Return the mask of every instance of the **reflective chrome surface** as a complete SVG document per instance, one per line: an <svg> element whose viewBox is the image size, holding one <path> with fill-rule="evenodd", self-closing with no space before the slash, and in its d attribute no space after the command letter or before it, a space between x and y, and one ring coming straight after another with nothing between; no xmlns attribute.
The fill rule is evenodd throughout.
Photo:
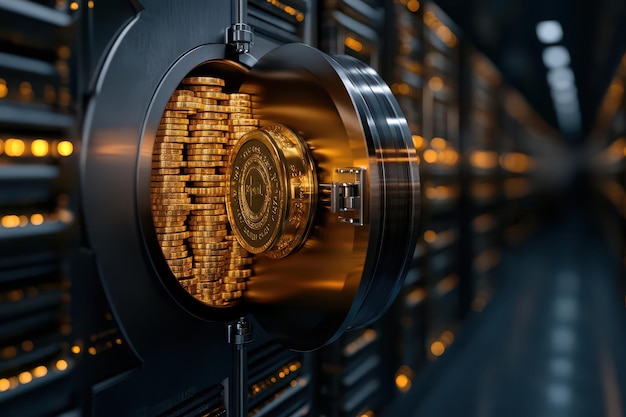
<svg viewBox="0 0 626 417"><path fill-rule="evenodd" d="M337 171L347 167L365 168L366 176L365 193L361 198L364 209L364 224L360 226L343 222L325 206L320 206L309 238L297 253L280 260L258 257L255 263L255 276L249 282L246 300L264 326L294 349L311 349L333 340L346 329L366 324L380 316L394 299L413 253L417 234L417 221L419 209L419 182L415 151L406 122L389 89L373 70L358 61L348 57L331 57L313 48L298 44L290 44L278 48L264 56L251 71L240 91L257 96L258 116L267 123L280 123L292 129L305 140L315 161L320 184L330 184L339 180Z"/></svg>

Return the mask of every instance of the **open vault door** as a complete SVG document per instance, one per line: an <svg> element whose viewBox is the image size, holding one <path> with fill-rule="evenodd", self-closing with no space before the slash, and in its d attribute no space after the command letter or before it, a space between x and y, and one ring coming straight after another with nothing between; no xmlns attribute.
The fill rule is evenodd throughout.
<svg viewBox="0 0 626 417"><path fill-rule="evenodd" d="M208 322L228 320L250 313L273 335L295 350L312 350L332 341L348 329L370 323L386 311L398 291L413 254L416 241L420 195L417 161L407 124L389 89L372 69L350 57L327 55L303 44L288 44L273 50L256 62L244 55L240 63L227 59L222 45L205 45L188 52L167 68L159 81L139 80L146 98L127 97L128 104L106 91L107 83L124 92L123 64L116 68L113 59L109 73L101 81L102 91L91 110L86 129L89 140L83 165L85 214L88 232L99 260L101 274L119 318L139 354L167 337L184 344L191 332L201 332Z"/></svg>

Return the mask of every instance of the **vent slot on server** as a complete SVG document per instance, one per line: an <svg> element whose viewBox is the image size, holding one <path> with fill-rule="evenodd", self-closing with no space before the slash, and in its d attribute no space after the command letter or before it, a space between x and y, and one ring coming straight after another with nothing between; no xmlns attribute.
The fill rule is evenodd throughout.
<svg viewBox="0 0 626 417"><path fill-rule="evenodd" d="M310 404L307 388L310 383L310 375L305 371L304 354L288 350L275 341L269 341L250 350L248 367L250 384L248 393L249 409L249 416L259 417L264 416L305 416L310 414Z"/></svg>
<svg viewBox="0 0 626 417"><path fill-rule="evenodd" d="M249 0L248 17L249 23L254 29L255 33L261 34L280 43L303 42L305 35L305 23L307 16L307 2L300 0L274 0L269 2L264 0Z"/></svg>
<svg viewBox="0 0 626 417"><path fill-rule="evenodd" d="M159 417L225 417L227 413L224 401L224 389L222 385L215 385L195 395L179 404L175 407L159 415Z"/></svg>

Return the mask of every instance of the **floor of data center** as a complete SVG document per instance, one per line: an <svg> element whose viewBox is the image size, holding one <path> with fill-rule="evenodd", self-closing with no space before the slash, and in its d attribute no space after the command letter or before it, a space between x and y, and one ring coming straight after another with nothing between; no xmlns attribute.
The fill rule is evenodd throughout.
<svg viewBox="0 0 626 417"><path fill-rule="evenodd" d="M449 351L433 365L403 403L403 415L428 416L601 416L616 417L626 415L626 311L618 288L621 271L619 256L584 213L575 211L556 216L557 220L541 230L521 246L505 251L500 271L501 285L497 294L484 311L471 316Z"/></svg>

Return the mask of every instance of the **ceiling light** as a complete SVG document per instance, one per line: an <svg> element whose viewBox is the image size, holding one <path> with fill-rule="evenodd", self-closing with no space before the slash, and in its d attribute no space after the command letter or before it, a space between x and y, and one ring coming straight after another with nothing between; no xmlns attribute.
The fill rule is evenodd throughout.
<svg viewBox="0 0 626 417"><path fill-rule="evenodd" d="M561 26L559 22L554 20L549 20L547 21L543 21L538 23L536 27L536 32L538 39L542 42L547 44L554 43L561 41L563 36L563 31Z"/></svg>
<svg viewBox="0 0 626 417"><path fill-rule="evenodd" d="M551 46L545 48L542 54L544 65L548 68L554 68L568 66L570 63L570 56L568 51L565 47L561 46Z"/></svg>
<svg viewBox="0 0 626 417"><path fill-rule="evenodd" d="M550 86L553 90L568 90L574 88L574 75L572 70L568 67L564 68L556 68L548 70L547 79Z"/></svg>

